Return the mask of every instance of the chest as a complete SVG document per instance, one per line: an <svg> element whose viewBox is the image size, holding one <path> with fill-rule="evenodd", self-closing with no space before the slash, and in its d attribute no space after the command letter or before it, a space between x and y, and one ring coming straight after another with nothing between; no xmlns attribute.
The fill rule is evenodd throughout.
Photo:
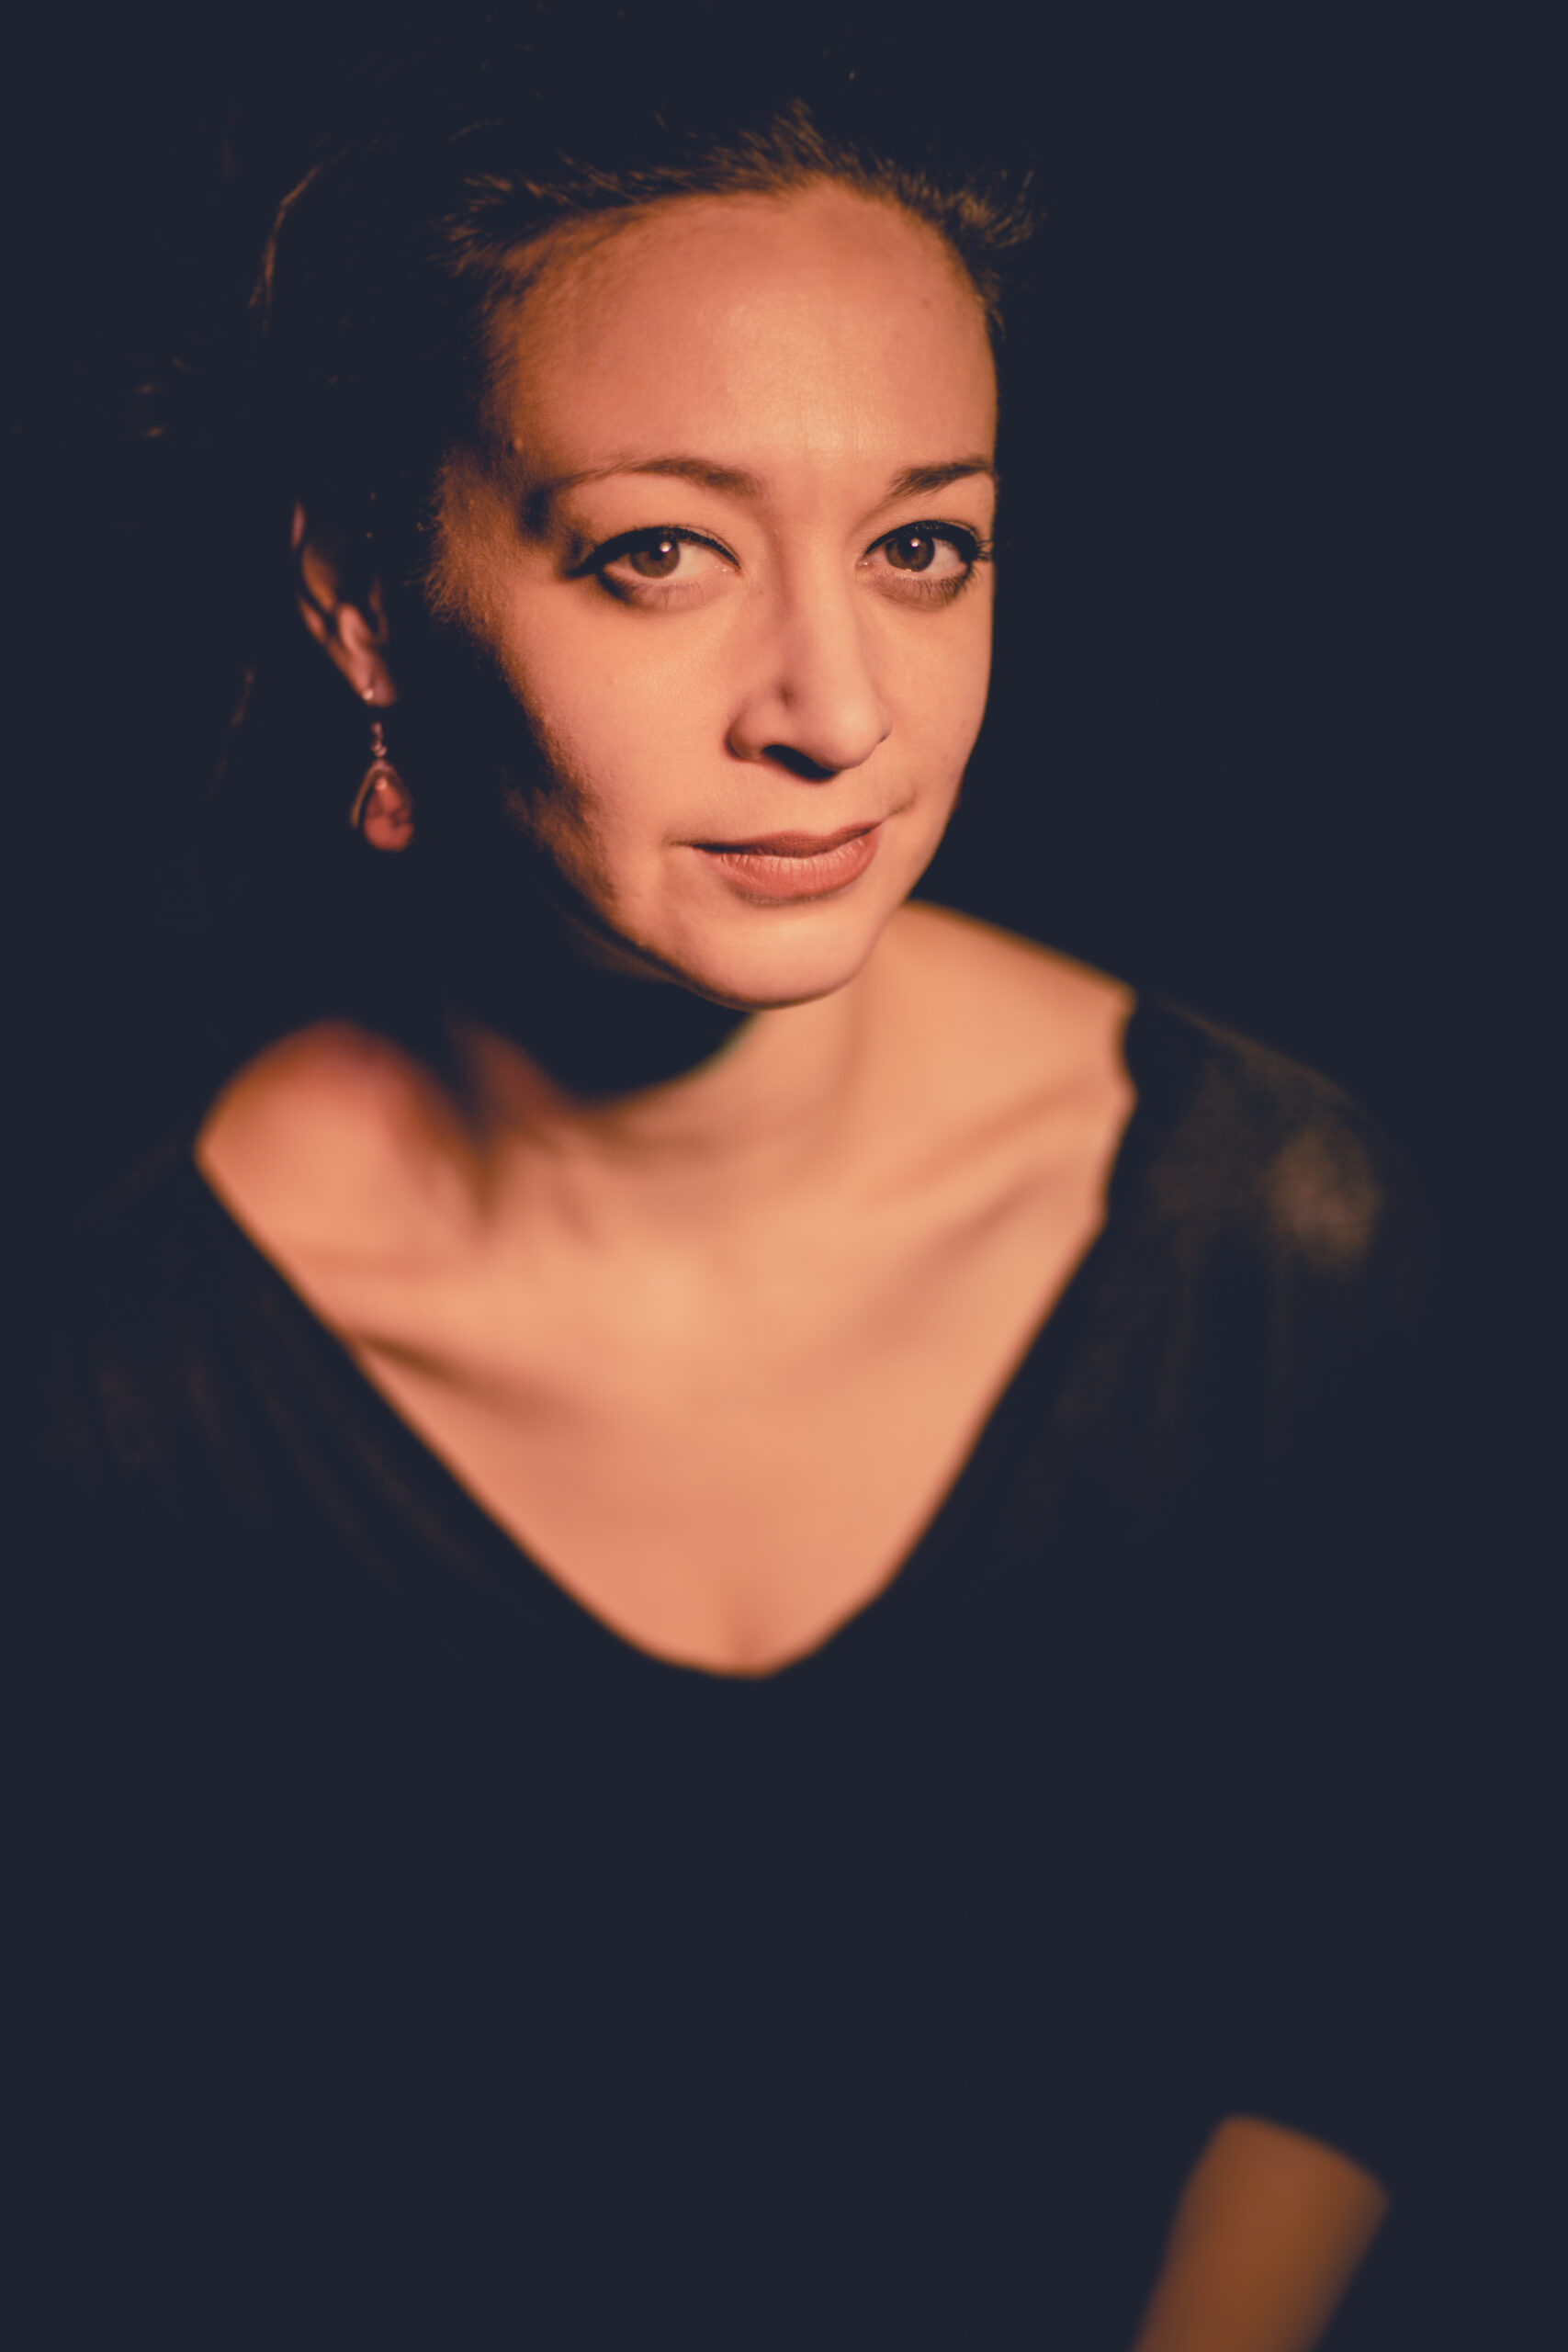
<svg viewBox="0 0 1568 2352"><path fill-rule="evenodd" d="M479 1270L430 1285L344 1285L317 1302L349 1340L363 1371L417 1436L542 1570L626 1638L656 1654L728 1672L761 1671L813 1648L889 1583L951 1489L998 1399L1100 1228L1104 1199L1097 1157L1015 1185L979 1213L894 1233L839 1225L818 1247L807 1236L744 1265L618 1272L612 1262Z"/></svg>

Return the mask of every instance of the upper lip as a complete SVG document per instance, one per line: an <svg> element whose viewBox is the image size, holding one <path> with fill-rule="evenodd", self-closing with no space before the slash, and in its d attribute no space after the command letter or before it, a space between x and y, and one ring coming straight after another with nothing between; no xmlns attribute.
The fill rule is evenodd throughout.
<svg viewBox="0 0 1568 2352"><path fill-rule="evenodd" d="M792 831L742 840L707 841L695 844L706 850L759 853L802 858L827 853L874 829L877 820L848 825L833 832L820 835Z"/></svg>

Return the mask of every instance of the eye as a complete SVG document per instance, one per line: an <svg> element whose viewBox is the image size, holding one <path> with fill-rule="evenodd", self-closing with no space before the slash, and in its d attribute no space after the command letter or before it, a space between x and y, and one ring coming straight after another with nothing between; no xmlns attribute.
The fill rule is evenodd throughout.
<svg viewBox="0 0 1568 2352"><path fill-rule="evenodd" d="M920 520L890 533L869 548L862 563L878 576L877 585L908 601L947 602L967 585L979 563L990 560L990 547L964 526Z"/></svg>
<svg viewBox="0 0 1568 2352"><path fill-rule="evenodd" d="M931 568L943 543L933 533L910 528L894 535L884 544L888 561L896 569L923 573Z"/></svg>
<svg viewBox="0 0 1568 2352"><path fill-rule="evenodd" d="M622 560L642 578L663 579L672 575L680 561L682 542L665 534L657 541L644 547L628 549Z"/></svg>
<svg viewBox="0 0 1568 2352"><path fill-rule="evenodd" d="M659 526L620 535L597 548L579 569L596 574L604 586L627 603L663 604L706 586L719 574L734 568L733 560L718 544L678 526Z"/></svg>

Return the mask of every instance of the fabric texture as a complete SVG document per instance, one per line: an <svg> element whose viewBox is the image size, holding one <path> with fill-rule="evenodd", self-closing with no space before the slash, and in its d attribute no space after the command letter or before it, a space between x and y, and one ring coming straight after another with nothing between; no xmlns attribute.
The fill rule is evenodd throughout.
<svg viewBox="0 0 1568 2352"><path fill-rule="evenodd" d="M1323 1079L1168 1004L1143 1002L1125 1041L1138 1102L1117 1158L1105 1227L1012 1379L948 1496L892 1584L814 1654L771 1676L737 1679L657 1661L603 1626L521 1552L398 1417L201 1182L184 1137L94 1214L51 1296L32 1679L44 1702L27 1759L41 1880L35 2181L56 2342L107 2312L123 2340L216 2344L1050 2346L1125 2352L1180 2181L1215 2122L1233 2112L1271 2120L1342 2149L1400 2192L1416 2129L1423 2030L1411 1874L1421 1850L1419 1728L1410 1709L1428 1505L1420 1217L1368 1123Z"/></svg>

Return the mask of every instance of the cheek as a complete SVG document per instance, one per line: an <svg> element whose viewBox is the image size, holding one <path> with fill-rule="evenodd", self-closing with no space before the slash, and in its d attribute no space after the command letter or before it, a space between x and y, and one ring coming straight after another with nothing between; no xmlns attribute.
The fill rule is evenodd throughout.
<svg viewBox="0 0 1568 2352"><path fill-rule="evenodd" d="M701 727L690 663L615 625L621 615L598 611L579 597L563 600L554 580L541 585L519 575L515 562L486 544L478 557L465 548L436 578L434 616L467 647L501 692L497 713L502 731L518 744L520 716L535 753L503 757L509 808L524 829L557 849L570 841L598 853L657 798L661 773L690 771L689 752Z"/></svg>
<svg viewBox="0 0 1568 2352"><path fill-rule="evenodd" d="M687 744L697 735L694 699L678 665L668 659L650 659L637 646L625 650L593 630L570 628L551 615L534 627L524 613L508 632L502 673L546 759L542 793L583 813L592 801L607 823L645 803L678 739Z"/></svg>
<svg viewBox="0 0 1568 2352"><path fill-rule="evenodd" d="M899 632L884 673L894 718L896 743L899 739L912 775L934 782L950 778L955 785L978 733L987 700L991 650L990 602L973 591L973 600L931 626L907 627Z"/></svg>
<svg viewBox="0 0 1568 2352"><path fill-rule="evenodd" d="M692 788L722 751L722 729L716 727L712 697L668 655L651 661L636 647L627 660L587 632L556 629L512 635L505 664L506 682L526 718L539 755L532 788L518 812L526 829L574 880L603 895L626 854L660 841L692 801Z"/></svg>

